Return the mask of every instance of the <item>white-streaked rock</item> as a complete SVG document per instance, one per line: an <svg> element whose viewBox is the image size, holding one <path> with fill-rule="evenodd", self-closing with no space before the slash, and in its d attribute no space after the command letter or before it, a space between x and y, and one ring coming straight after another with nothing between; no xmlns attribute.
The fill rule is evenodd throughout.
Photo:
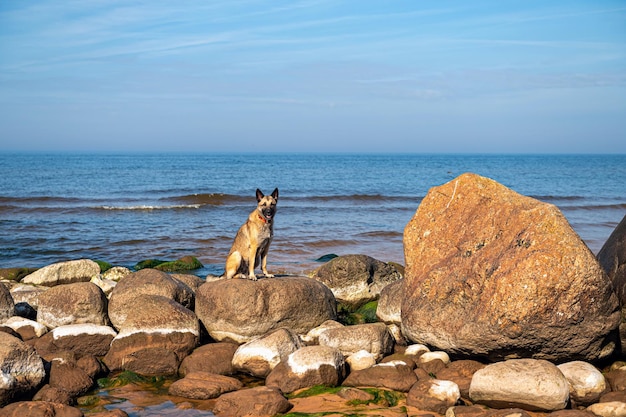
<svg viewBox="0 0 626 417"><path fill-rule="evenodd" d="M242 345L236 350L232 360L232 364L235 369L260 377L266 377L272 369L282 361L287 359L287 356L303 346L296 334L290 330L285 328L276 330Z"/></svg>
<svg viewBox="0 0 626 417"><path fill-rule="evenodd" d="M430 350L426 345L422 344L412 344L406 347L405 354L408 355L417 356L427 352L430 352Z"/></svg>
<svg viewBox="0 0 626 417"><path fill-rule="evenodd" d="M306 335L302 336L302 341L306 344L314 345L318 343L319 335L328 329L345 327L344 325L334 320L327 320L320 325L310 330Z"/></svg>
<svg viewBox="0 0 626 417"><path fill-rule="evenodd" d="M435 360L440 360L446 364L450 364L450 359L448 354L446 352L440 351L435 351L431 352L426 352L422 354L419 358L419 363L426 363Z"/></svg>
<svg viewBox="0 0 626 417"><path fill-rule="evenodd" d="M573 361L558 365L559 370L563 373L567 380L570 388L570 396L572 400L581 405L588 405L597 402L606 389L607 385L605 378L601 372L594 366L589 363L581 361Z"/></svg>
<svg viewBox="0 0 626 417"><path fill-rule="evenodd" d="M8 328L9 327L21 335L25 332L30 332L36 337L41 337L48 331L46 326L33 320L32 320L17 316L13 316L6 321L5 324Z"/></svg>
<svg viewBox="0 0 626 417"><path fill-rule="evenodd" d="M370 368L376 364L376 357L371 353L365 350L360 350L345 358L350 367L350 371L355 371Z"/></svg>

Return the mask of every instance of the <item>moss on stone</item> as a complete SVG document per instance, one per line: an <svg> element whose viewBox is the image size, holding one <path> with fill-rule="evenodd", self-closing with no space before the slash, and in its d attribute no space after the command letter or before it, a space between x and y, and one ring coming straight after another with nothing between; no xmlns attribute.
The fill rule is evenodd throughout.
<svg viewBox="0 0 626 417"><path fill-rule="evenodd" d="M103 273L112 268L113 266L113 265L107 262L99 260L95 260L95 262L99 265L100 269L100 272Z"/></svg>

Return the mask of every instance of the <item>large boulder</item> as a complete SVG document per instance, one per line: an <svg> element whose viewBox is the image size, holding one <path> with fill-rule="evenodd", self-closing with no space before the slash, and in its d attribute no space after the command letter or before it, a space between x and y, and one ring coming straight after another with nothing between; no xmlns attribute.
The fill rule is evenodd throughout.
<svg viewBox="0 0 626 417"><path fill-rule="evenodd" d="M626 215L624 217L609 237L597 255L598 260L612 281L620 302L622 305L626 305Z"/></svg>
<svg viewBox="0 0 626 417"><path fill-rule="evenodd" d="M287 328L298 334L305 334L325 321L336 319L336 302L330 290L321 283L306 277L286 277L261 279L254 281L242 279L220 280L207 282L200 287L196 294L196 313L212 338L219 341L231 341L237 343L244 343L278 328Z"/></svg>
<svg viewBox="0 0 626 417"><path fill-rule="evenodd" d="M384 287L381 291L376 311L376 315L379 321L389 324L401 325L401 306L404 288L404 280L399 280Z"/></svg>
<svg viewBox="0 0 626 417"><path fill-rule="evenodd" d="M381 291L384 287L402 278L402 276L394 266L365 255L345 255L333 259L314 271L312 278L321 282L330 288L338 302L350 310L354 310L370 301L378 299Z"/></svg>
<svg viewBox="0 0 626 417"><path fill-rule="evenodd" d="M183 359L179 369L179 374L184 376L191 372L204 372L213 374L228 375L233 375L236 371L232 364L232 360L235 352L238 348L238 345L224 342L212 343L203 345L197 348L188 356Z"/></svg>
<svg viewBox="0 0 626 417"><path fill-rule="evenodd" d="M563 409L568 405L569 397L569 385L566 378L556 365L544 360L526 359L514 359L488 365L474 373L469 390L469 395L472 402L485 405L494 408L507 408L518 407L526 410L537 411L554 411Z"/></svg>
<svg viewBox="0 0 626 417"><path fill-rule="evenodd" d="M112 327L108 326L89 324L75 324L71 325L59 326L51 331L48 337L53 338L52 343L57 349L70 351L80 356L88 355L99 356L104 356L108 352L111 342L118 334Z"/></svg>
<svg viewBox="0 0 626 417"><path fill-rule="evenodd" d="M142 375L176 375L182 361L198 344L200 331L199 322L194 313L172 299L157 295L141 295L132 299L135 314L126 318L116 337L112 340L110 348L103 360L111 371L118 370L129 370Z"/></svg>
<svg viewBox="0 0 626 417"><path fill-rule="evenodd" d="M496 360L519 357L529 357L560 361L576 359L591 361L606 357L615 349L621 312L610 281L591 252L556 207L519 194L490 179L473 174L464 174L450 182L430 190L404 231L404 246L406 266L401 312L403 333L409 340L434 346L449 353L486 357Z"/></svg>
<svg viewBox="0 0 626 417"><path fill-rule="evenodd" d="M43 381L46 375L42 358L38 355L33 347L29 346L19 339L5 332L0 332L0 406L3 406L10 402L16 397L33 391L38 388Z"/></svg>
<svg viewBox="0 0 626 417"><path fill-rule="evenodd" d="M100 266L94 261L87 259L80 259L52 264L39 269L23 278L21 282L32 285L55 286L61 284L67 284L79 282L89 282L93 276L97 276L100 272Z"/></svg>
<svg viewBox="0 0 626 417"><path fill-rule="evenodd" d="M107 325L109 321L107 313L107 300L106 296L100 288L91 282L80 282L71 284L58 285L39 295L38 300L37 321L50 328L66 325L88 323L99 325Z"/></svg>
<svg viewBox="0 0 626 417"><path fill-rule="evenodd" d="M123 327L127 318L134 316L137 308L134 302L135 298L145 295L161 296L172 300L193 311L194 305L194 293L188 286L164 272L153 269L143 269L139 271L125 276L120 280L111 293L109 300L109 315L111 322L115 328L119 329Z"/></svg>

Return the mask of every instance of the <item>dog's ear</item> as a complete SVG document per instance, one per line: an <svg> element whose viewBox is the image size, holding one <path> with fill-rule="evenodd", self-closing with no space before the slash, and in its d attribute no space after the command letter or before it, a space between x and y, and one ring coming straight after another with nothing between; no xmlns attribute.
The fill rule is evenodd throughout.
<svg viewBox="0 0 626 417"><path fill-rule="evenodd" d="M261 202L260 201L264 196L264 195L261 190L257 188L256 190L256 194L257 202Z"/></svg>
<svg viewBox="0 0 626 417"><path fill-rule="evenodd" d="M277 200L279 195L279 193L278 188L275 188L271 195L275 200Z"/></svg>

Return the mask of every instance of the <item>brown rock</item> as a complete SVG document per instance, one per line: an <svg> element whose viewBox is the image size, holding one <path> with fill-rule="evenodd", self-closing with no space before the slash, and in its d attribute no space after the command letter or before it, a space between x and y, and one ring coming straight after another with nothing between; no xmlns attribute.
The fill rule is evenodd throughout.
<svg viewBox="0 0 626 417"><path fill-rule="evenodd" d="M329 346L340 350L345 356L349 356L361 350L371 353L379 360L393 351L394 340L388 330L384 323L369 323L363 324L333 328L327 330L321 333L318 341L320 345Z"/></svg>
<svg viewBox="0 0 626 417"><path fill-rule="evenodd" d="M217 399L213 411L218 417L241 417L245 416L250 417L270 417L280 413L284 413L290 410L292 406L282 395L278 390L262 386L262 387L251 388L224 394Z"/></svg>
<svg viewBox="0 0 626 417"><path fill-rule="evenodd" d="M77 283L58 285L40 294L38 300L37 321L45 325L49 328L54 328L64 325L90 323L98 325L108 325L107 306L107 298L100 288L94 284L89 282L77 282Z"/></svg>
<svg viewBox="0 0 626 417"><path fill-rule="evenodd" d="M83 355L104 356L108 352L111 343L117 333L112 327L99 325L87 324L75 324L71 325L66 325L57 327L42 337L47 337L52 338L52 342L57 349L71 351L80 356Z"/></svg>
<svg viewBox="0 0 626 417"><path fill-rule="evenodd" d="M127 275L118 282L111 294L109 302L109 316L111 321L115 328L119 329L123 327L127 318L132 317L136 314L137 310L134 300L138 297L148 295L165 297L176 302L189 309L194 310L194 295L192 290L186 285L164 272L153 269L141 269L143 270Z"/></svg>
<svg viewBox="0 0 626 417"><path fill-rule="evenodd" d="M356 310L362 305L379 298L381 291L384 287L402 278L401 274L391 265L365 255L345 255L333 259L314 271L312 278L322 283L330 288L338 302L352 310Z"/></svg>
<svg viewBox="0 0 626 417"><path fill-rule="evenodd" d="M452 362L446 367L437 372L437 378L443 380L449 380L455 382L459 387L462 398L469 399L469 389L472 377L475 372L485 367L485 365L479 362L471 360L459 360Z"/></svg>
<svg viewBox="0 0 626 417"><path fill-rule="evenodd" d="M610 386L613 391L626 391L626 367L612 370L604 374L606 379Z"/></svg>
<svg viewBox="0 0 626 417"><path fill-rule="evenodd" d="M215 374L226 375L231 375L235 373L232 363L233 356L239 345L223 342L205 344L197 348L188 356L183 359L179 369L179 374L184 376L191 372L202 371Z"/></svg>
<svg viewBox="0 0 626 417"><path fill-rule="evenodd" d="M403 364L390 362L388 363L375 365L369 368L351 372L341 385L353 387L374 387L387 388L393 390L404 392L408 392L417 381L417 376L409 366Z"/></svg>
<svg viewBox="0 0 626 417"><path fill-rule="evenodd" d="M216 398L225 393L241 389L244 385L238 380L231 377L203 372L192 372L183 378L175 382L169 387L168 392L171 395L192 399L196 399L203 400Z"/></svg>
<svg viewBox="0 0 626 417"><path fill-rule="evenodd" d="M93 385L93 381L85 371L74 362L65 360L52 360L49 375L49 383L50 387L67 392L72 397L76 397L85 394Z"/></svg>
<svg viewBox="0 0 626 417"><path fill-rule="evenodd" d="M43 361L33 348L17 338L7 333L0 332L0 367L2 376L0 379L0 406L4 405L18 397L32 392L40 386L46 376Z"/></svg>
<svg viewBox="0 0 626 417"><path fill-rule="evenodd" d="M242 279L220 280L207 282L200 287L196 295L196 313L212 337L219 341L232 341L236 343L244 343L278 328L287 328L298 334L305 334L327 320L336 320L336 303L331 291L321 283L306 277L262 278L256 281Z"/></svg>
<svg viewBox="0 0 626 417"><path fill-rule="evenodd" d="M403 332L410 340L434 346L449 353L478 355L496 360L527 356L557 361L578 359L591 361L606 357L614 351L620 317L619 305L610 281L592 254L556 207L516 193L492 180L472 174L465 174L448 183L430 190L404 231L404 245L406 264L402 320Z"/></svg>
<svg viewBox="0 0 626 417"><path fill-rule="evenodd" d="M445 415L447 409L453 406L459 401L460 397L458 386L454 382L433 379L421 380L413 385L407 395L407 405L415 407L420 409L434 412Z"/></svg>
<svg viewBox="0 0 626 417"><path fill-rule="evenodd" d="M44 401L63 404L68 405L72 405L73 399L71 395L66 391L57 387L52 387L48 384L46 384L33 396L32 401Z"/></svg>
<svg viewBox="0 0 626 417"><path fill-rule="evenodd" d="M610 236L598 253L597 257L600 264L608 275L612 282L621 305L626 305L626 215L624 217Z"/></svg>
<svg viewBox="0 0 626 417"><path fill-rule="evenodd" d="M387 324L394 324L401 325L401 305L404 292L403 288L404 280L398 280L388 285L381 290L376 312L378 320Z"/></svg>
<svg viewBox="0 0 626 417"><path fill-rule="evenodd" d="M15 310L14 301L12 296L8 288L4 284L0 282L0 323L2 323L11 317L15 314Z"/></svg>
<svg viewBox="0 0 626 417"><path fill-rule="evenodd" d="M42 401L24 401L10 404L3 408L0 412L0 417L48 417L52 416L57 417L83 417L83 412L79 409L68 405L57 403Z"/></svg>

